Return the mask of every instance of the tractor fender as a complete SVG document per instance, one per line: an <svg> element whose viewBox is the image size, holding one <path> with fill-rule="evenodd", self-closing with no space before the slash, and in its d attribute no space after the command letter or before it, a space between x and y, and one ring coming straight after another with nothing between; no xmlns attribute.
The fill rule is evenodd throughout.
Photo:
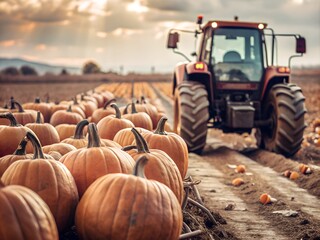
<svg viewBox="0 0 320 240"><path fill-rule="evenodd" d="M194 62L183 62L176 65L174 72L173 85L173 89L172 93L174 94L176 87L182 83L184 81L197 81L210 80L211 78L211 74L206 63L197 61L192 61Z"/></svg>
<svg viewBox="0 0 320 240"><path fill-rule="evenodd" d="M275 85L281 83L289 83L290 81L289 74L287 73L282 73L278 72L277 67L273 66L271 66L266 68L264 76L264 83L263 88L261 94L261 99L259 100L264 100L267 96L270 89Z"/></svg>

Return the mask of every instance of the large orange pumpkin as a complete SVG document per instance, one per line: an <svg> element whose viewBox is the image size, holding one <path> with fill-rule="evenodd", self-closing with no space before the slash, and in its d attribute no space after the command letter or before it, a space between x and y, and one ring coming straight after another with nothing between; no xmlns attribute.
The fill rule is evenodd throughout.
<svg viewBox="0 0 320 240"><path fill-rule="evenodd" d="M126 128L117 132L115 136L114 137L113 141L117 142L119 144L123 147L131 145L134 143L135 139L134 135L131 130L133 128ZM135 129L141 133L144 132L150 132L149 130L142 128L136 127Z"/></svg>
<svg viewBox="0 0 320 240"><path fill-rule="evenodd" d="M131 104L131 113L124 114L123 117L124 118L129 120L133 123L135 127L140 127L148 130L152 130L153 128L152 121L149 115L145 112L138 112L136 109L136 105L133 101Z"/></svg>
<svg viewBox="0 0 320 240"><path fill-rule="evenodd" d="M113 140L114 137L116 133L122 129L126 128L130 128L134 127L134 125L130 120L122 118L121 115L120 111L118 107L115 103L110 104L115 110L116 111L116 115L110 115L106 117L105 117L98 122L97 126L99 133L100 137L104 139L108 139Z"/></svg>
<svg viewBox="0 0 320 240"><path fill-rule="evenodd" d="M56 126L60 124L76 124L80 121L84 119L85 118L78 113L73 111L70 104L69 109L65 110L59 110L52 114L50 121L50 125L51 124L54 126Z"/></svg>
<svg viewBox="0 0 320 240"><path fill-rule="evenodd" d="M51 124L47 123L42 123L40 110L39 112L38 110L36 122L34 123L29 123L25 125L27 127L33 131L37 136L39 139L42 145L44 146L60 142L60 138L58 133L56 129ZM27 148L27 152L32 152L32 148L31 144L28 144Z"/></svg>
<svg viewBox="0 0 320 240"><path fill-rule="evenodd" d="M41 102L40 98L38 97L36 98L35 98L34 102L29 102L22 105L24 108L25 109L29 109L37 111L39 111L42 113L44 120L44 122L49 123L51 115L51 104L49 103Z"/></svg>
<svg viewBox="0 0 320 240"><path fill-rule="evenodd" d="M188 169L188 150L187 146L185 142L178 134L170 132L169 133L164 130L167 119L166 117L162 117L159 122L155 131L153 132L142 132L141 134L144 138L148 144L150 148L163 150L165 152L171 157L178 167L183 179L185 177Z"/></svg>
<svg viewBox="0 0 320 240"><path fill-rule="evenodd" d="M55 127L59 135L60 141L64 140L65 139L73 136L75 132L75 130L77 126L77 124L60 124L56 126Z"/></svg>
<svg viewBox="0 0 320 240"><path fill-rule="evenodd" d="M28 188L21 186L4 186L0 180L0 214L1 218L0 231L0 239L5 240L21 240L25 239L40 240L58 240L59 238L57 228L53 217L47 205L38 195Z"/></svg>
<svg viewBox="0 0 320 240"><path fill-rule="evenodd" d="M8 113L0 113L0 119L7 119L11 122L9 126L4 125L0 125L0 157L13 153L19 144L21 140L25 135L28 130L32 131L31 130L19 124L18 123L15 118L11 112L6 112Z"/></svg>
<svg viewBox="0 0 320 240"><path fill-rule="evenodd" d="M175 240L179 238L182 226L182 213L180 205L173 193L167 186L157 181L145 179L144 173L144 166L147 160L147 157L142 157L136 161L134 175L116 173L107 175L100 178L93 183L86 192L78 205L76 213L76 228L81 239L86 240L107 239L114 240Z"/></svg>
<svg viewBox="0 0 320 240"><path fill-rule="evenodd" d="M128 152L133 158L135 160L142 156L146 156L149 160L149 162L145 170L146 178L156 180L164 184L170 188L175 194L180 203L182 203L183 195L183 183L181 175L177 166L173 160L163 151L158 149L149 149L149 146L139 132L134 128L132 128L132 132L134 133L135 137L136 145L136 149L131 146L130 147ZM126 147L122 150L127 150Z"/></svg>
<svg viewBox="0 0 320 240"><path fill-rule="evenodd" d="M61 232L69 227L73 224L74 213L79 199L76 185L71 174L65 166L57 160L45 159L41 151L41 145L37 146L39 156L35 155L35 159L28 159L17 161L11 164L1 177L1 179L5 185L21 185L29 188L37 193L48 205L55 219L59 232ZM26 136L30 139L36 137L28 131ZM39 142L35 140L34 142Z"/></svg>
<svg viewBox="0 0 320 240"><path fill-rule="evenodd" d="M81 121L77 124L77 126L75 130L74 136L72 137L67 138L61 141L63 143L67 143L72 145L76 147L78 149L87 146L88 142L88 141L85 137L83 133L84 127L86 127L89 123L87 119L85 119Z"/></svg>
<svg viewBox="0 0 320 240"><path fill-rule="evenodd" d="M115 109L113 108L108 107L110 104L116 101L114 98L109 101L106 102L102 108L98 108L98 109L94 111L91 117L91 122L93 122L97 124L101 119L107 116L111 115L115 115L116 113Z"/></svg>
<svg viewBox="0 0 320 240"><path fill-rule="evenodd" d="M88 126L88 147L76 150L69 153L63 156L59 161L63 163L71 172L76 182L78 188L79 196L81 197L88 187L98 178L106 174L111 173L129 173L133 171L134 161L130 155L118 148L114 147L101 147L98 133L96 127L95 123L90 123Z"/></svg>

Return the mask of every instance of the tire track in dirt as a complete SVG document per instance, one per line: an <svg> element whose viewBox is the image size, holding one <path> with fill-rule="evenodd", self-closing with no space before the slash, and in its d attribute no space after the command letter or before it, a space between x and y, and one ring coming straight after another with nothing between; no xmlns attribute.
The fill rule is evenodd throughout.
<svg viewBox="0 0 320 240"><path fill-rule="evenodd" d="M211 209L218 210L222 216L226 219L228 224L227 228L231 228L230 231L234 233L235 236L241 239L284 239L290 239L282 235L271 227L271 223L251 210L249 206L239 197L231 191L230 186L226 185L225 174L212 166L211 161L207 161L207 159L194 154L189 154L189 168L188 173L192 176L194 180L201 180L201 182L198 186L199 191L204 198L206 205ZM227 204L235 204L235 209L231 211L224 211Z"/></svg>

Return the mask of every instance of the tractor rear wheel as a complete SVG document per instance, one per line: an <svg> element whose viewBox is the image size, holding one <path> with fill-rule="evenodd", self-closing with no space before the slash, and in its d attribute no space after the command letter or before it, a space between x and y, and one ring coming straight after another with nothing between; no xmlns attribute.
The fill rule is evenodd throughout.
<svg viewBox="0 0 320 240"><path fill-rule="evenodd" d="M207 123L209 116L208 108L209 104L208 99L208 94L204 86L197 82L189 81L183 83L179 85L175 91L174 110L174 131L178 134L184 139L187 144L189 151L200 154L202 151L206 143L207 129Z"/></svg>
<svg viewBox="0 0 320 240"><path fill-rule="evenodd" d="M261 128L262 142L264 148L270 151L273 151L282 154L287 157L294 155L300 148L303 138L303 133L306 126L305 124L304 117L306 110L304 103L305 98L302 93L301 88L294 84L277 84L271 88L269 94L263 107L263 113L264 119L269 119L270 123L269 127Z"/></svg>

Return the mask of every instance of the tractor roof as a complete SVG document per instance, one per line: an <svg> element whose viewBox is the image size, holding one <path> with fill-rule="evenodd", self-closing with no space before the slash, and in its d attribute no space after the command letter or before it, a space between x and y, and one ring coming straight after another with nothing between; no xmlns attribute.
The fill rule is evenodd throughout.
<svg viewBox="0 0 320 240"><path fill-rule="evenodd" d="M267 25L266 23L256 22L251 22L233 21L227 21L211 20L213 21L208 21L204 27L204 28L211 27L215 27L213 28L220 27L237 27L250 28L263 29L267 27Z"/></svg>

